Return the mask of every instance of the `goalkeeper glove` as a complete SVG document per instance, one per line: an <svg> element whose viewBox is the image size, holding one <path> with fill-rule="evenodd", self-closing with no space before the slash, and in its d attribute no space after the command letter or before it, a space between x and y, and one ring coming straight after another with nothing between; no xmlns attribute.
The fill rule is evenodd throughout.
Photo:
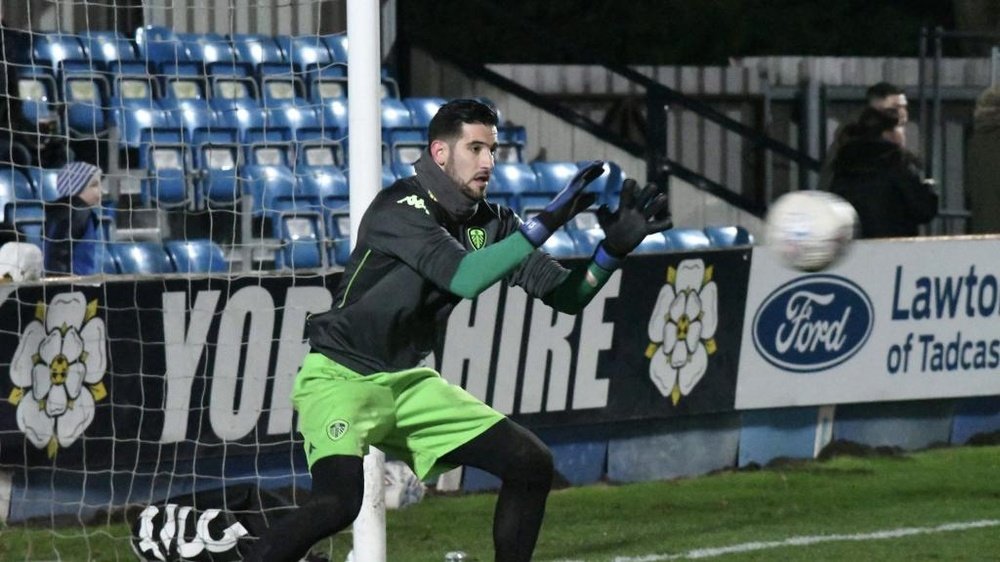
<svg viewBox="0 0 1000 562"><path fill-rule="evenodd" d="M654 184L649 184L640 190L634 180L628 179L623 183L618 209L612 213L606 205L602 205L597 212L599 222L605 233L605 239L599 244L593 259L597 265L609 271L615 269L625 257L639 245L647 235L671 228L672 222L668 207L669 197Z"/></svg>
<svg viewBox="0 0 1000 562"><path fill-rule="evenodd" d="M596 200L596 194L583 192L584 188L603 173L603 161L593 161L582 167L577 173L543 210L520 226L520 230L533 246L537 248L544 244L551 234L567 222L578 213L593 204Z"/></svg>

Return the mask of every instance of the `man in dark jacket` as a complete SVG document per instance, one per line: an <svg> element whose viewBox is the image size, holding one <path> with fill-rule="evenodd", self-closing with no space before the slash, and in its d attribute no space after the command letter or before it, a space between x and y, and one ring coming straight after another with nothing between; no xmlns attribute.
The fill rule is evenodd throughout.
<svg viewBox="0 0 1000 562"><path fill-rule="evenodd" d="M869 87L866 91L866 109L886 110L893 109L898 111L901 126L905 127L908 121L908 102L904 90L893 84L886 82L880 82ZM821 167L818 188L824 190L829 190L832 181L833 171L833 162L836 158L839 150L848 140L845 130L850 124L840 126L835 132L833 140L827 149L825 157ZM905 135L901 146L905 146Z"/></svg>
<svg viewBox="0 0 1000 562"><path fill-rule="evenodd" d="M862 113L857 122L845 128L846 141L839 151L833 163L833 177L830 191L841 196L854 206L858 214L862 238L908 237L917 235L919 225L929 222L938 213L938 197L928 182L922 181L917 159L903 147L902 125L899 111L894 109L880 110L869 108Z"/></svg>
<svg viewBox="0 0 1000 562"><path fill-rule="evenodd" d="M652 186L639 190L631 179L624 187L618 211L602 213L606 236L590 261L570 271L538 249L552 233L595 200L583 188L604 171L601 161L585 166L541 213L524 222L510 209L484 201L497 147L497 115L492 108L473 100L455 100L442 106L429 125L429 146L416 165L416 174L380 192L362 218L356 245L329 311L310 318L307 330L311 347L297 376L292 394L313 480L313 499L266 532L247 561L286 562L299 560L313 543L348 526L360 512L364 480L362 458L371 444L409 463L421 479L458 465L471 465L501 478L493 529L496 562L527 562L532 558L553 476L552 455L534 435L456 385L449 384L435 370L418 365L441 342L450 312L462 298L472 299L503 278L561 312L575 314L584 308L622 261L649 233L668 228L667 197Z"/></svg>

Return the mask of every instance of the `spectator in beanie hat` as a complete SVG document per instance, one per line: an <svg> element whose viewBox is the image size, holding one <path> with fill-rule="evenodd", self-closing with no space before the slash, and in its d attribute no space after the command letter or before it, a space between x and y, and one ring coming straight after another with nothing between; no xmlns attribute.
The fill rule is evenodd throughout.
<svg viewBox="0 0 1000 562"><path fill-rule="evenodd" d="M96 208L101 200L101 168L85 162L71 162L61 169L58 175L56 189L60 198L46 204L44 245L45 269L47 274L93 275L100 272L97 256L99 226Z"/></svg>

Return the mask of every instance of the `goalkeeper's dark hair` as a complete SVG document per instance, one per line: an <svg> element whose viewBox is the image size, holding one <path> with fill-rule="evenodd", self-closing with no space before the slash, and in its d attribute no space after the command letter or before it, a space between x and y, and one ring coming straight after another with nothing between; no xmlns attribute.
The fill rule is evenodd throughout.
<svg viewBox="0 0 1000 562"><path fill-rule="evenodd" d="M461 136L462 124L481 124L489 126L496 126L500 120L494 108L477 100L469 99L456 99L448 102L441 106L430 122L428 129L428 141L441 140L449 142Z"/></svg>
<svg viewBox="0 0 1000 562"><path fill-rule="evenodd" d="M905 93L903 89L891 83L882 81L873 85L866 90L866 101L870 103L873 101L884 99L890 96L896 95L900 95Z"/></svg>

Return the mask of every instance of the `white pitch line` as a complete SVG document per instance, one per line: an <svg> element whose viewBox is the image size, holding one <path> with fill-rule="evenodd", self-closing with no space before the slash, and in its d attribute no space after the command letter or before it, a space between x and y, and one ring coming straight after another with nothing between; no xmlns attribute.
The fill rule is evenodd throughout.
<svg viewBox="0 0 1000 562"><path fill-rule="evenodd" d="M829 542L881 540L911 536L1000 526L1000 520L987 519L978 521L950 523L932 527L914 527L885 530L868 533L821 535L791 537L782 541L752 542L722 547L698 549L679 554L661 554L636 557L615 557L612 562L657 562L686 559L696 559L711 558L725 555L791 546L801 546Z"/></svg>

